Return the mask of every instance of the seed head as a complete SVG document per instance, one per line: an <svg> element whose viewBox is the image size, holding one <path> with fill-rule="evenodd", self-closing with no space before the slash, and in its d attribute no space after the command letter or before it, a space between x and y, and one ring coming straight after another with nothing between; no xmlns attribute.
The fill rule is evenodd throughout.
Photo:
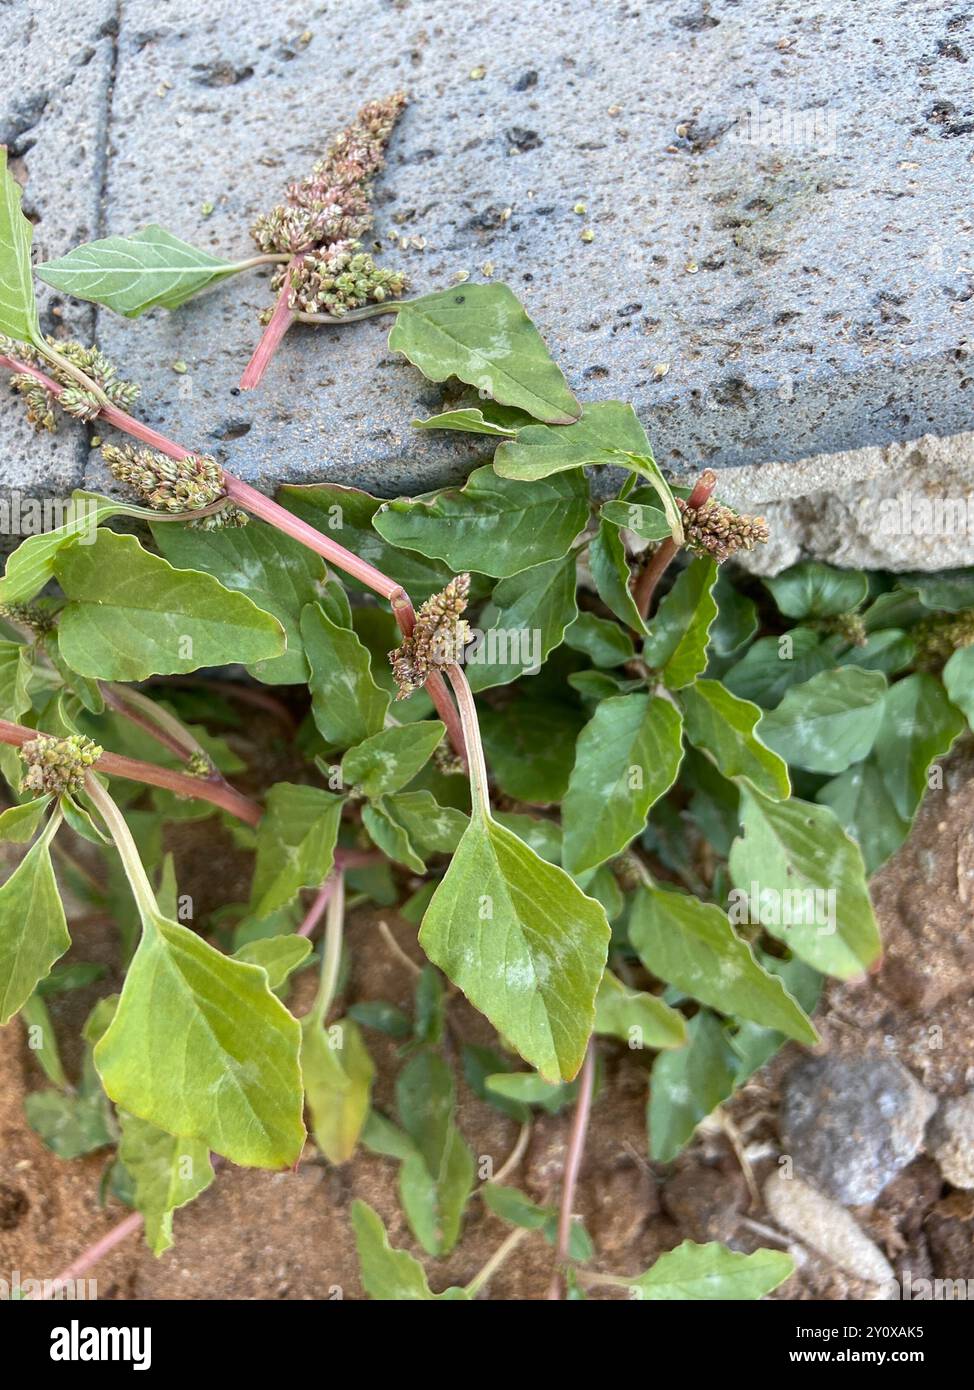
<svg viewBox="0 0 974 1390"><path fill-rule="evenodd" d="M115 478L129 485L152 507L158 510L172 512L192 511L207 507L225 495L223 471L212 457L194 453L181 460L176 460L146 448L125 444L121 446L102 444L101 454ZM200 522L212 521L214 517L200 518ZM231 524L242 524L234 520Z"/></svg>
<svg viewBox="0 0 974 1390"><path fill-rule="evenodd" d="M955 651L974 644L974 608L946 615L932 615L918 623L912 631L917 650L917 665L922 669L939 670Z"/></svg>
<svg viewBox="0 0 974 1390"><path fill-rule="evenodd" d="M42 734L21 746L21 756L28 769L23 780L23 787L39 794L52 794L75 793L83 790L87 771L101 755L104 750L91 740L81 735L73 735L63 738Z"/></svg>
<svg viewBox="0 0 974 1390"><path fill-rule="evenodd" d="M324 313L336 316L371 302L380 302L401 295L407 285L404 273L377 268L371 256L361 250L359 241L345 240L307 255L301 265L289 271L293 306L307 313ZM275 288L279 288L288 272L283 270L278 276Z"/></svg>
<svg viewBox="0 0 974 1390"><path fill-rule="evenodd" d="M0 603L0 616L31 630L39 637L46 636L55 630L56 623L53 611L45 608L35 601L25 603Z"/></svg>
<svg viewBox="0 0 974 1390"><path fill-rule="evenodd" d="M342 254L352 258L361 250L358 242L373 226L369 183L384 165L386 144L406 101L405 93L398 92L385 99L368 103L359 113L354 122L335 139L324 158L316 163L309 175L287 186L285 201L257 219L251 231L261 252L293 256L342 248ZM325 312L341 313L355 300L360 303L401 292L405 282L400 275L376 270L369 257L362 255L356 266L329 264L327 257L319 257L293 286L303 312L320 312L328 302L334 305ZM339 292L330 284L319 285L343 274L352 276L347 286ZM278 275L274 288L280 289L285 280ZM308 303L317 303L317 308L307 308ZM352 293L353 282L359 293Z"/></svg>
<svg viewBox="0 0 974 1390"><path fill-rule="evenodd" d="M469 638L469 627L461 616L468 602L470 574L461 574L450 581L443 591L430 597L418 610L413 631L389 657L398 688L397 699L404 699L424 685L432 669L457 663Z"/></svg>
<svg viewBox="0 0 974 1390"><path fill-rule="evenodd" d="M769 537L769 529L763 517L753 517L737 513L710 497L698 507L691 507L686 499L676 498L676 504L682 515L686 547L695 553L710 556L720 563L739 550L752 550L756 544L766 543Z"/></svg>

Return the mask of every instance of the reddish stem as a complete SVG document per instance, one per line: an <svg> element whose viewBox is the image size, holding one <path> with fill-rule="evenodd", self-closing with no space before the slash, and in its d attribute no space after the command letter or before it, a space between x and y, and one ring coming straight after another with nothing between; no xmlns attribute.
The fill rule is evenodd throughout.
<svg viewBox="0 0 974 1390"><path fill-rule="evenodd" d="M130 1235L140 1230L144 1223L143 1215L139 1212L133 1212L116 1225L105 1235L91 1245L70 1265L50 1283L39 1297L46 1300L55 1297L59 1289L81 1277ZM30 1294L27 1298L34 1298Z"/></svg>
<svg viewBox="0 0 974 1390"><path fill-rule="evenodd" d="M647 619L653 595L661 577L679 549L675 541L670 536L660 545L638 577L634 589L634 600L641 617ZM701 507L713 493L717 480L716 474L710 469L704 471L687 500L686 507L694 509Z"/></svg>
<svg viewBox="0 0 974 1390"><path fill-rule="evenodd" d="M322 885L318 891L312 904L296 933L300 937L307 937L312 934L321 918L334 891L337 880L332 874Z"/></svg>
<svg viewBox="0 0 974 1390"><path fill-rule="evenodd" d="M412 604L404 589L376 568L328 538L246 483L224 470L225 494L243 509L261 518L322 556L337 568L352 576L390 602L395 618L405 637L411 634L416 619ZM105 406L99 413L108 423L164 454L178 460L188 457L191 452L114 406ZM425 685L456 752L464 759L465 753L460 720L441 674L433 672ZM0 366L12 371L31 375L56 396L64 389L55 381L34 367L0 355Z"/></svg>
<svg viewBox="0 0 974 1390"><path fill-rule="evenodd" d="M583 1156L594 1088L595 1062L594 1042L590 1039L580 1074L579 1090L573 1117L566 1158L557 1232L556 1265L548 1294L548 1300L561 1300L565 1292L564 1267L567 1263L572 1226L574 1196Z"/></svg>
<svg viewBox="0 0 974 1390"><path fill-rule="evenodd" d="M206 801L228 812L249 825L256 826L263 815L259 805L228 785L197 778L169 769L114 753L104 752L93 766L103 773L167 790L181 796ZM38 737L38 731L4 720L0 720L0 742L20 747Z"/></svg>
<svg viewBox="0 0 974 1390"><path fill-rule="evenodd" d="M241 389L253 389L257 387L287 331L296 320L291 305L291 271L300 266L304 259L304 253L293 257L286 267L283 284L274 309L255 350L243 373L239 384Z"/></svg>

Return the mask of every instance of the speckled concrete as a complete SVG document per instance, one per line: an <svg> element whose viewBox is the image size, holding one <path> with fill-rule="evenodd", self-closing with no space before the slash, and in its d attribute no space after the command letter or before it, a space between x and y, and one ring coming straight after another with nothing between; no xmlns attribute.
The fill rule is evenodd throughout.
<svg viewBox="0 0 974 1390"><path fill-rule="evenodd" d="M416 292L445 286L459 272L507 280L521 296L581 396L633 400L663 462L673 472L779 463L801 497L808 492L799 461L839 456L829 487L843 484L843 458L929 435L954 437L972 426L970 329L974 290L970 200L974 146L974 16L935 0L835 0L812 11L802 0L671 0L591 6L576 0L497 0L486 10L433 0L344 0L342 6L239 0L228 17L194 0L125 0L113 44L98 0L67 6L45 0L35 9L37 33L70 9L73 42L49 54L53 99L17 137L27 170L27 203L45 209L37 243L45 256L96 233L126 232L155 219L191 241L236 257L249 254L248 225L318 154L364 99L403 85L412 95L375 195L385 260L407 267ZM171 315L160 310L134 324L99 310L97 337L145 386L144 416L185 442L208 448L259 486L329 477L393 495L463 476L483 451L471 438L414 435L408 420L437 408L444 396L386 348L386 322L292 331L259 392L236 394L235 384L259 330L254 315L268 300L265 282L242 278ZM0 481L41 475L20 434L0 452ZM910 565L971 562L966 538L946 562L939 546L903 560ZM37 41L21 34L2 56L16 68ZM79 135L58 124L64 105L93 146L75 159ZM60 443L54 457L76 460L72 445ZM67 158L73 179L57 182Z"/></svg>

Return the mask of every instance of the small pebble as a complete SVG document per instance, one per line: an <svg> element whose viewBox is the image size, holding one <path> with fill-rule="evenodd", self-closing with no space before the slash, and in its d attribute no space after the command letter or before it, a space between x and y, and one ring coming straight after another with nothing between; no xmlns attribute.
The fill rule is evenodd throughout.
<svg viewBox="0 0 974 1390"><path fill-rule="evenodd" d="M185 374L188 370L188 366L186 362L181 359L172 362L171 366L172 370L178 374Z"/></svg>
<svg viewBox="0 0 974 1390"><path fill-rule="evenodd" d="M974 1189L974 1091L961 1096L947 1099L942 1102L930 1128L929 1149L944 1177L952 1186L965 1190Z"/></svg>
<svg viewBox="0 0 974 1390"><path fill-rule="evenodd" d="M584 242L589 243L595 240L595 232L590 228L584 228L580 235L580 239Z"/></svg>
<svg viewBox="0 0 974 1390"><path fill-rule="evenodd" d="M846 1272L868 1283L883 1284L893 1279L894 1271L882 1252L865 1234L845 1209L796 1177L786 1178L774 1171L764 1186L764 1197L768 1210L776 1223Z"/></svg>
<svg viewBox="0 0 974 1390"><path fill-rule="evenodd" d="M470 80L482 80L486 74L487 68L481 65L479 65L470 70L469 75Z"/></svg>

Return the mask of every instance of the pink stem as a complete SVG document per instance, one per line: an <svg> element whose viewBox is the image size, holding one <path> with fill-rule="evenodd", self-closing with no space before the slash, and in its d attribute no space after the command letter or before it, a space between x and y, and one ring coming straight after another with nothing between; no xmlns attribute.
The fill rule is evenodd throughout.
<svg viewBox="0 0 974 1390"><path fill-rule="evenodd" d="M579 1091L574 1113L566 1158L557 1232L556 1266L548 1294L548 1300L560 1300L564 1295L564 1269L568 1256L572 1226L574 1196L583 1157L594 1087L595 1053L594 1042L590 1039L581 1071Z"/></svg>
<svg viewBox="0 0 974 1390"><path fill-rule="evenodd" d="M337 879L333 874L323 884L319 890L311 906L296 933L300 937L308 937L312 934L321 918L334 891Z"/></svg>
<svg viewBox="0 0 974 1390"><path fill-rule="evenodd" d="M291 271L302 264L304 257L301 253L293 257L286 267L283 284L274 309L255 350L243 373L239 384L241 389L252 389L258 386L271 360L289 328L296 321L291 305Z"/></svg>
<svg viewBox="0 0 974 1390"><path fill-rule="evenodd" d="M251 826L258 826L262 813L260 806L227 784L194 777L169 769L114 753L104 752L94 764L95 768L110 776L114 776L171 791L180 796L206 801L225 810ZM38 731L0 718L0 743L20 747L38 737Z"/></svg>
<svg viewBox="0 0 974 1390"><path fill-rule="evenodd" d="M415 614L411 601L403 588L370 564L330 539L225 469L223 475L227 496L245 510L259 517L312 550L389 601L400 630L408 637L413 630ZM191 452L114 406L102 407L100 414L109 424L168 456L178 460L188 457ZM464 759L465 753L460 720L440 672L433 672L425 685L439 717L444 723L455 751ZM34 367L0 355L0 368L31 375L55 395L59 395L64 388Z"/></svg>
<svg viewBox="0 0 974 1390"><path fill-rule="evenodd" d="M58 1290L82 1276L129 1236L140 1230L144 1223L143 1215L139 1212L133 1212L122 1220L105 1235L91 1245L70 1265L47 1286L39 1297L43 1299L49 1299L55 1296Z"/></svg>

